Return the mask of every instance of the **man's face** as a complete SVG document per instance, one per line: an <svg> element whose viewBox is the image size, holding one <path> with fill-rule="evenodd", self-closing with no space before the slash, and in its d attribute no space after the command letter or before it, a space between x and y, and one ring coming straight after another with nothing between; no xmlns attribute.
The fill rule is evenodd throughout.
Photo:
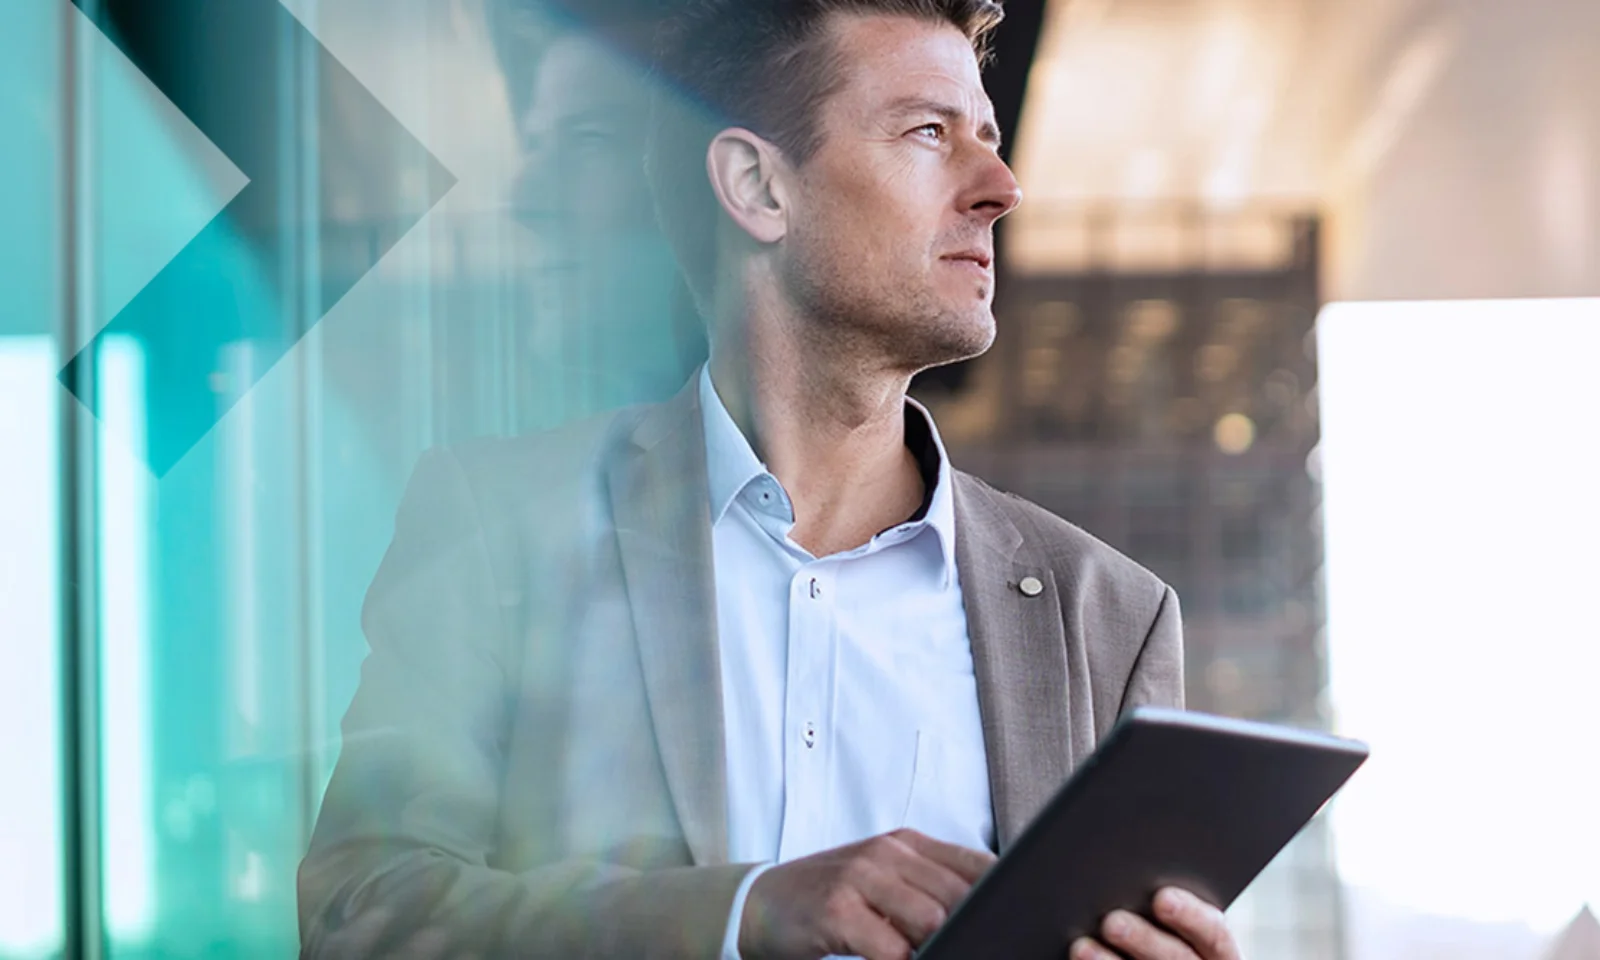
<svg viewBox="0 0 1600 960"><path fill-rule="evenodd" d="M843 71L841 87L823 103L818 116L821 146L796 172L792 215L781 253L786 287L805 312L844 335L867 338L894 363L913 370L975 356L993 341L993 223L1016 207L1021 195L1015 179L998 154L998 132L970 41L955 27L906 17L840 15L832 25L832 37Z"/></svg>
<svg viewBox="0 0 1600 960"><path fill-rule="evenodd" d="M652 210L642 162L648 101L647 82L638 69L602 45L569 33L552 43L540 62L526 113L518 120L523 153L513 197L514 215L534 234L540 263L547 267L599 267L610 263L627 251L619 239L652 228Z"/></svg>

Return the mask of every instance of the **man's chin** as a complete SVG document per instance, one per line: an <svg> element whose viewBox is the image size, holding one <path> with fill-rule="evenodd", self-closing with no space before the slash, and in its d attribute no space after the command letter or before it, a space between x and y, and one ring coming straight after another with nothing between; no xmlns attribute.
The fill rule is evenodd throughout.
<svg viewBox="0 0 1600 960"><path fill-rule="evenodd" d="M921 369L935 368L971 359L983 354L993 345L996 332L994 317L985 307L981 312L947 314L923 333L912 348L920 354L916 359L915 366Z"/></svg>

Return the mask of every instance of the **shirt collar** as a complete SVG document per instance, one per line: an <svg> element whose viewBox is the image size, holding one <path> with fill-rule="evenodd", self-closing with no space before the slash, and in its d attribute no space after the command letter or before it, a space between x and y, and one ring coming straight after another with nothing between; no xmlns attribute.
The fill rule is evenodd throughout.
<svg viewBox="0 0 1600 960"><path fill-rule="evenodd" d="M706 365L701 367L699 375L699 394L706 445L709 506L713 525L719 523L733 502L750 483L761 477L770 475L718 396ZM942 439L929 411L915 400L908 397L906 403L908 426L906 437L927 484L931 477L930 491L917 515L900 526L924 525L932 528L940 541L946 586L950 583L955 570L955 524L951 470ZM920 431L910 420L914 417L927 427Z"/></svg>
<svg viewBox="0 0 1600 960"><path fill-rule="evenodd" d="M719 523L734 500L747 485L767 472L716 392L711 380L708 365L702 365L699 375L699 390L707 457L707 471L712 525Z"/></svg>

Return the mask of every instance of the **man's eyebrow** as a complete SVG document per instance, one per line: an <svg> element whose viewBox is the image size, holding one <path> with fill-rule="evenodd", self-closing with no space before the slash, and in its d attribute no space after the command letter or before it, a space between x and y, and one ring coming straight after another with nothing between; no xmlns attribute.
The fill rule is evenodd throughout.
<svg viewBox="0 0 1600 960"><path fill-rule="evenodd" d="M950 123L958 123L968 119L967 113L960 108L947 103L919 96L910 96L894 100L889 106L889 112L896 116L922 112L931 113ZM995 121L985 117L979 122L978 135L979 139L997 149L1001 143L1001 133Z"/></svg>

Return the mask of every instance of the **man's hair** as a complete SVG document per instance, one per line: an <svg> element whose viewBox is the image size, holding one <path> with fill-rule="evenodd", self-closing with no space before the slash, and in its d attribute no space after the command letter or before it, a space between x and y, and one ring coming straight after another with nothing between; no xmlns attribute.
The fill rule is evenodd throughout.
<svg viewBox="0 0 1600 960"><path fill-rule="evenodd" d="M731 126L746 128L777 146L791 163L803 166L821 145L820 107L845 79L841 57L828 41L827 27L836 14L905 16L954 26L965 34L982 64L989 58L991 36L1004 14L998 0L687 0L683 10L664 24L657 37L656 65L663 79L657 88L649 138L648 168L661 228L670 241L699 307L709 321L717 254L717 234L721 213L705 171L707 150L716 133Z"/></svg>
<svg viewBox="0 0 1600 960"><path fill-rule="evenodd" d="M485 24L506 89L514 123L520 124L530 104L530 95L539 64L551 43L564 35L574 34L608 47L648 69L653 55L654 40L665 20L682 5L676 0L484 0Z"/></svg>

